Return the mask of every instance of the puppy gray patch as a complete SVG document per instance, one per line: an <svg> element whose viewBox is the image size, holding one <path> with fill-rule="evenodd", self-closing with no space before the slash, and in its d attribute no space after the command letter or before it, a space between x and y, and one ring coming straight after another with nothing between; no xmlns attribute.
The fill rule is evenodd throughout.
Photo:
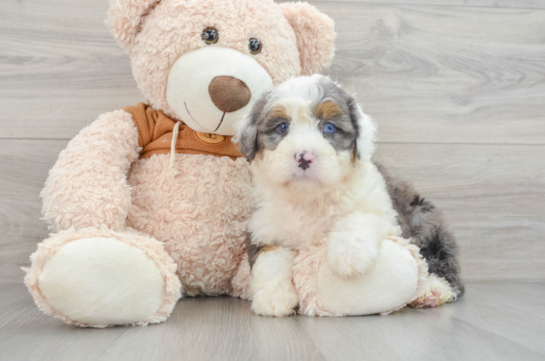
<svg viewBox="0 0 545 361"><path fill-rule="evenodd" d="M278 126L283 123L287 123L289 127L290 119L285 108L281 105L274 105L266 114L262 114L257 125L258 133L258 137L257 141L258 145L258 151L261 151L265 149L270 150L275 150L278 145L286 135L278 132Z"/></svg>
<svg viewBox="0 0 545 361"><path fill-rule="evenodd" d="M359 130L357 107L355 99L344 91L328 78L320 79L320 85L323 89L324 95L324 99L316 107L316 114L320 122L320 126L325 138L328 140L336 151L350 151L356 153L356 147ZM340 110L339 112L329 111L322 111L321 106L331 102L336 104ZM331 123L336 126L336 131L332 134L325 133L324 129L327 123Z"/></svg>
<svg viewBox="0 0 545 361"><path fill-rule="evenodd" d="M257 152L259 151L258 138L258 132L257 125L262 114L264 108L267 103L270 92L268 92L263 94L253 107L247 119L249 121L243 129L242 129L239 140L241 153L245 156L248 161L252 161L255 157Z"/></svg>
<svg viewBox="0 0 545 361"><path fill-rule="evenodd" d="M287 134L280 134L277 129L280 124L284 122L289 124L290 120L282 106L273 106L267 113L265 110L271 96L271 92L263 95L256 103L252 109L249 116L249 121L241 132L239 141L241 145L241 153L245 156L248 161L252 161L258 153L265 149L274 150L285 136Z"/></svg>

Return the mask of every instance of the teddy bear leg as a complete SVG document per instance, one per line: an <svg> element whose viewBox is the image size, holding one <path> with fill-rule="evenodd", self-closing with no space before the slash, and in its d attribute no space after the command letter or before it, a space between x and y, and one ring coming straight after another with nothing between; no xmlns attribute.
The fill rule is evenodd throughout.
<svg viewBox="0 0 545 361"><path fill-rule="evenodd" d="M153 238L130 229L121 232L117 232L104 228L71 229L54 234L38 245L38 249L31 257L32 264L25 277L25 283L39 308L45 313L61 319L67 323L85 327L104 327L116 325L141 325L165 321L172 311L181 294L181 285L176 273L176 265L164 249L162 243Z"/></svg>
<svg viewBox="0 0 545 361"><path fill-rule="evenodd" d="M378 258L371 268L364 274L345 278L332 271L327 260L326 246L316 247L305 252L301 252L296 260L294 268L294 280L300 299L300 313L310 316L339 316L348 315L387 314L400 308L418 298L425 292L427 285L427 265L420 257L418 247L411 245L405 240L395 237L391 237L382 241Z"/></svg>

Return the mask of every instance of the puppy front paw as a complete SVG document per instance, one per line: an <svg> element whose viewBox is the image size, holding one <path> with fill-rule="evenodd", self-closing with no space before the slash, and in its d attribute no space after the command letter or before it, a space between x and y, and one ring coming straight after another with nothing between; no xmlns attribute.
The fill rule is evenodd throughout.
<svg viewBox="0 0 545 361"><path fill-rule="evenodd" d="M253 299L251 308L257 315L281 317L290 315L295 313L294 309L298 304L298 295L292 280L293 277L292 272L293 262L295 255L293 251L280 247L274 247L267 250L262 250L254 264L252 271L251 285L251 289L253 293Z"/></svg>
<svg viewBox="0 0 545 361"><path fill-rule="evenodd" d="M285 287L267 288L256 291L253 296L251 310L258 315L266 316L283 317L295 314L294 308L298 305L299 300L294 286L292 284L291 287Z"/></svg>
<svg viewBox="0 0 545 361"><path fill-rule="evenodd" d="M339 240L332 239L328 251L328 261L330 269L340 277L347 278L365 274L378 257L378 248L372 246L372 241L359 237L354 237L356 238Z"/></svg>

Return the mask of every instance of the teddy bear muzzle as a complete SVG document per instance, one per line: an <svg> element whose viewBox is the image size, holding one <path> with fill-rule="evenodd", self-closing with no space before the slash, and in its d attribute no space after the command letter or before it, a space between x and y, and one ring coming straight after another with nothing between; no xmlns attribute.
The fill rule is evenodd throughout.
<svg viewBox="0 0 545 361"><path fill-rule="evenodd" d="M265 68L252 56L233 49L215 45L190 51L179 57L171 67L168 78L167 91L167 101L176 118L182 121L192 130L203 133L210 133L228 136L236 134L235 124L246 117L255 101L266 91L272 88L273 84L272 78Z"/></svg>

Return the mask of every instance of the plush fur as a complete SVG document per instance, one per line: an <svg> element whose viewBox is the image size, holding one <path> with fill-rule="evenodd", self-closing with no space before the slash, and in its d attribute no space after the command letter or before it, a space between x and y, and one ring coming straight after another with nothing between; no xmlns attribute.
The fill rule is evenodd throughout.
<svg viewBox="0 0 545 361"><path fill-rule="evenodd" d="M167 252L178 265L177 272L184 286L184 293L191 296L229 294L232 290L231 280L234 276L245 252L245 238L247 223L251 209L251 179L246 159L240 158L234 161L227 157L218 157L202 155L178 154L176 158L176 167L179 173L175 178L169 175L169 155L154 155L148 159L141 159L135 162L128 180L133 190L133 201L127 219L128 225L162 241Z"/></svg>
<svg viewBox="0 0 545 361"><path fill-rule="evenodd" d="M292 270L278 269L279 265L289 266L287 262L277 262L273 268L269 262L260 263L261 254L272 245L278 249L266 253L268 258L275 252L291 250L297 252L317 246L325 256L316 258L314 269L324 262L339 280L357 278L367 273L376 264L382 240L403 235L386 180L371 159L374 149L375 124L363 112L353 97L347 94L329 79L319 75L291 79L264 96L240 127L236 140L240 142L243 153L251 161L254 184L254 209L249 226L251 249L250 260L253 264L252 275L259 274L259 279L252 279L252 289L267 290L267 297L254 298L252 307L258 314L280 316L289 314L286 310L291 304L290 292L286 280L279 286L279 274L285 280ZM426 292L418 275L427 267L414 265L414 290L410 290L405 303L396 300L392 306L399 307ZM308 306L309 300L303 295L300 306L308 314L329 315L320 304ZM445 282L448 287L442 290L445 300L452 300L453 288ZM412 260L418 264L419 258L409 257L409 264ZM264 274L269 274L269 280L264 280ZM303 293L318 292L306 289ZM408 228L415 229L412 223Z"/></svg>
<svg viewBox="0 0 545 361"><path fill-rule="evenodd" d="M301 55L301 75L311 75L319 71L325 66L329 65L329 63L324 65L321 59L332 59L334 54L334 47L330 44L334 44L335 34L332 30L334 27L334 23L332 19L321 13L313 6L306 3L298 2L296 3L285 3L280 5L283 14L294 29L297 36L297 47Z"/></svg>
<svg viewBox="0 0 545 361"><path fill-rule="evenodd" d="M106 225L113 230L123 230L131 203L131 192L126 176L132 164L138 157L138 132L129 114L122 110L102 114L93 124L83 129L75 138L70 141L66 149L61 152L55 166L51 169L44 188L41 193L43 203L42 214L52 230L57 231L73 228L78 229Z"/></svg>
<svg viewBox="0 0 545 361"><path fill-rule="evenodd" d="M38 306L47 313L79 326L101 327L117 324L142 324L165 321L182 290L185 295L229 295L250 298L249 275L245 242L246 227L251 209L249 168L246 159L197 154L161 154L140 160L139 133L129 112L118 110L101 116L77 135L60 155L41 194L44 201L43 216L54 233L38 247L27 274L26 283ZM181 121L194 130L189 120L197 114L208 121L211 114L223 114L221 126L206 131L233 135L233 126L248 114L250 106L265 90L260 81L241 85L259 73L273 85L305 72L316 71L331 62L335 35L332 20L308 4L277 4L269 0L111 0L107 21L115 38L130 55L132 70L138 86L153 108L169 116L174 124ZM214 101L189 104L192 114L181 113L182 95L190 93L202 101L222 93L224 104L233 89L211 89L212 81L220 76L229 78L223 85L235 84L250 96L247 106L239 109L216 109ZM163 283L146 287L136 296L130 297L139 287L114 287L116 280L132 280L134 269L121 266L126 259L132 259L131 267L148 271L147 281L154 279L151 275L162 275ZM107 306L86 309L83 300L93 300L110 289L122 292L115 297L126 302L126 310L135 310L117 318ZM153 314L136 306L143 300L153 303L164 286L162 306ZM217 43L209 44L202 39L203 30L214 26L219 36ZM112 269L112 281L103 276L87 282L95 270ZM259 39L263 47L259 53L251 53L249 46L251 38ZM50 298L39 290L41 279L48 281ZM178 173L173 177L168 169L171 155ZM73 298L62 287L64 280L73 286ZM199 67L204 57L208 59L205 77ZM251 64L230 72L230 64L242 64ZM111 264L114 257L98 256L116 254L120 265ZM118 253L127 247L135 247L124 256ZM112 294L104 294L103 300L111 299ZM71 262L69 254L77 255Z"/></svg>
<svg viewBox="0 0 545 361"><path fill-rule="evenodd" d="M96 327L101 328L116 324L123 324L142 325L162 322L168 318L181 294L181 282L175 274L176 265L164 250L163 246L160 242L153 238L129 228L121 232L116 232L105 226L96 228L92 227L76 230L72 228L57 233L38 245L38 250L31 255L32 267L28 269L25 278L25 283L39 308L45 313L61 319L67 323L85 327ZM95 274L94 279L88 279L87 283L73 284L67 283L65 279L52 277L44 273L44 269L49 265L51 260L66 246L79 241L97 238L110 239L115 242L120 242L135 249L139 253L152 261L162 278L162 282L159 286L163 293L160 305L155 311L144 314L140 313L131 319L122 319L115 322L102 318L105 314L111 317L111 311L108 304L99 303L103 297L108 298L116 295L106 294L101 294L101 281L106 281L112 274L104 275L104 269L108 268L118 270L119 262L115 259L96 258L90 262L70 263L55 265L63 276L70 276L70 272L77 275L83 267L86 274ZM113 300L113 308L118 307L120 309L133 307L142 310L138 305L140 299L150 299L148 290L133 289L122 283L116 296L124 296L124 302L132 299L137 302L133 304L126 302L118 304ZM40 282L46 281L50 288L61 288L62 292L56 292L57 299L48 299L42 291ZM78 312L74 306L80 304L81 300L86 298L91 304L86 307L80 307ZM71 314L66 313L58 305L64 303ZM119 272L116 276L127 282L130 278L123 279ZM54 269L50 269L50 273L57 273ZM79 256L85 257L86 253ZM132 256L129 260L136 259Z"/></svg>

